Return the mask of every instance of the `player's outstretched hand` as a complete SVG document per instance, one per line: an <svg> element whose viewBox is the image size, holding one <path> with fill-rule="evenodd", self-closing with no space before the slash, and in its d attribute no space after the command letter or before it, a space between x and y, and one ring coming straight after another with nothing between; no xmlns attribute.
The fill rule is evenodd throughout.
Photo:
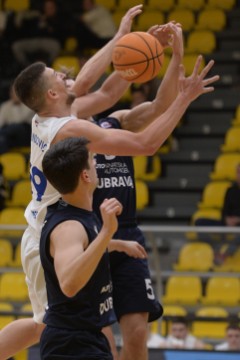
<svg viewBox="0 0 240 360"><path fill-rule="evenodd" d="M139 244L139 243L135 241L131 241L127 240L122 242L122 247L121 251L125 252L128 256L136 258L142 258L140 259L147 258L147 253L143 246Z"/></svg>
<svg viewBox="0 0 240 360"><path fill-rule="evenodd" d="M106 232L112 236L116 231L118 227L118 225L117 216L121 214L122 210L122 206L120 202L115 198L111 198L109 199L105 199L101 205L100 208L103 223L103 227Z"/></svg>
<svg viewBox="0 0 240 360"><path fill-rule="evenodd" d="M120 38L121 37L125 35L131 31L131 28L133 20L136 16L142 13L142 9L143 5L141 4L139 5L137 5L129 9L123 17L122 19L117 33L116 36Z"/></svg>
<svg viewBox="0 0 240 360"><path fill-rule="evenodd" d="M179 71L179 88L180 94L184 95L185 99L191 102L193 101L201 95L207 93L214 91L214 87L210 85L219 80L219 75L217 75L207 78L206 77L214 64L214 60L210 60L206 65L200 73L200 68L202 60L202 56L200 54L197 59L192 73L189 77L185 77L185 72L184 67L181 63Z"/></svg>
<svg viewBox="0 0 240 360"><path fill-rule="evenodd" d="M177 23L173 21L172 21L162 25L155 25L151 27L147 32L156 37L163 47L163 48L172 47L174 55L175 54L179 54L182 58L184 50L183 42L182 27L180 23Z"/></svg>

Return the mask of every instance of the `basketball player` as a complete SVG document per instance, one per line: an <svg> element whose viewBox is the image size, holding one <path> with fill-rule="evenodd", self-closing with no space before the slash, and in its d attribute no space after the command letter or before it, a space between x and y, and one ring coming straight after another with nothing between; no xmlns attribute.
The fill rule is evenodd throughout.
<svg viewBox="0 0 240 360"><path fill-rule="evenodd" d="M103 221L101 226L99 220L92 210L93 193L98 182L93 154L89 153L87 147L88 141L84 138L68 138L53 145L45 154L42 162L43 172L49 182L61 195L63 199L49 207L42 231L40 242L40 256L44 271L48 296L48 306L44 319L46 326L41 337L40 346L41 360L52 359L96 359L109 360L113 359L108 342L101 329L115 321L112 298L112 286L109 268L108 254L106 250L118 224L116 216L122 212L122 205L114 198L104 200L100 206L100 210Z"/></svg>
<svg viewBox="0 0 240 360"><path fill-rule="evenodd" d="M91 140L91 150L100 153L113 155L117 154L124 155L153 154L165 140L174 128L190 103L201 94L212 91L213 87L207 87L219 78L215 76L205 80L208 72L213 65L212 60L198 76L201 60L199 56L191 78L185 78L183 68L180 67L179 87L180 91L176 99L163 116L159 116L145 131L134 134L126 131L108 129L107 131L88 122L75 119L71 114L71 103L74 99L73 93L66 87L66 78L61 74L57 73L41 64L34 64L22 72L14 84L19 97L39 114L33 120L33 129L32 144L35 154L32 150L32 175L34 198L34 208L29 207L25 214L29 214L29 222L30 226L25 233L23 244L23 255L28 264L23 267L30 278L33 274L34 265L41 272L39 265L39 256L38 251L39 235L48 199L52 202L56 201L59 196L46 182L41 169L41 157L51 144L67 137L83 135ZM34 286L29 295L34 299L35 286L45 287L41 274L39 279L28 279ZM40 300L39 308L35 308L39 315L44 311L44 302L38 297L36 301ZM44 206L41 211L39 205L44 201ZM30 235L30 227L34 227L33 231ZM39 291L38 295L44 292Z"/></svg>

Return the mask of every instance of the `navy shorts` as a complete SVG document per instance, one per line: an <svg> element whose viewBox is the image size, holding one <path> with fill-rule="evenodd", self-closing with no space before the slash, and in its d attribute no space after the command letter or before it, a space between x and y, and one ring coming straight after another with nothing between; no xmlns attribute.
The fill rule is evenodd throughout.
<svg viewBox="0 0 240 360"><path fill-rule="evenodd" d="M110 265L113 284L113 300L114 308L118 321L122 315L132 313L149 312L149 322L153 321L161 317L163 310L161 305L155 297L150 276L150 273L147 259L137 259L130 257L124 253L116 252L112 252L110 255ZM119 228L117 232L114 234L114 238L124 240L132 240L136 241L145 247L145 239L140 229L136 227L125 227Z"/></svg>
<svg viewBox="0 0 240 360"><path fill-rule="evenodd" d="M113 359L108 341L104 334L100 331L80 330L76 330L62 329L46 326L42 334L40 341L40 348L41 360L64 360L62 359L71 360L113 360Z"/></svg>

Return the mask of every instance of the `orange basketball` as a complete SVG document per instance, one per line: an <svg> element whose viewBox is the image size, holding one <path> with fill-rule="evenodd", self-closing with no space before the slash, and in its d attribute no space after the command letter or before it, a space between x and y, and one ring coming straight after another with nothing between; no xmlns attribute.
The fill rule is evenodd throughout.
<svg viewBox="0 0 240 360"><path fill-rule="evenodd" d="M130 82L143 83L148 81L155 77L162 67L164 56L163 48L156 38L148 33L144 32L131 32L120 39L115 45L112 56L112 62L115 70L119 72L121 77Z"/></svg>

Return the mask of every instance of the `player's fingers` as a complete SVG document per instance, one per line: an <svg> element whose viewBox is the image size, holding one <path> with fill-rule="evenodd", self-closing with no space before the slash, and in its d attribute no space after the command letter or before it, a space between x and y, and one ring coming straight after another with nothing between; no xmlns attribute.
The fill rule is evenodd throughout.
<svg viewBox="0 0 240 360"><path fill-rule="evenodd" d="M146 251L143 246L142 247L139 243L139 250L143 258L147 258L148 256L147 252Z"/></svg>
<svg viewBox="0 0 240 360"><path fill-rule="evenodd" d="M203 80L203 86L205 87L213 83L214 82L218 81L220 78L220 76L218 75L216 75L214 76Z"/></svg>
<svg viewBox="0 0 240 360"><path fill-rule="evenodd" d="M200 67L202 60L202 55L199 55L197 58L196 62L195 63L194 70L193 68L192 76L195 77L198 75Z"/></svg>
<svg viewBox="0 0 240 360"><path fill-rule="evenodd" d="M140 5L137 5L129 9L125 16L130 16L131 18L135 18L134 17L142 12L143 4L138 4Z"/></svg>
<svg viewBox="0 0 240 360"><path fill-rule="evenodd" d="M210 60L206 66L205 66L201 72L200 76L202 79L205 78L205 77L210 70L213 66L215 62L213 61L215 60Z"/></svg>

